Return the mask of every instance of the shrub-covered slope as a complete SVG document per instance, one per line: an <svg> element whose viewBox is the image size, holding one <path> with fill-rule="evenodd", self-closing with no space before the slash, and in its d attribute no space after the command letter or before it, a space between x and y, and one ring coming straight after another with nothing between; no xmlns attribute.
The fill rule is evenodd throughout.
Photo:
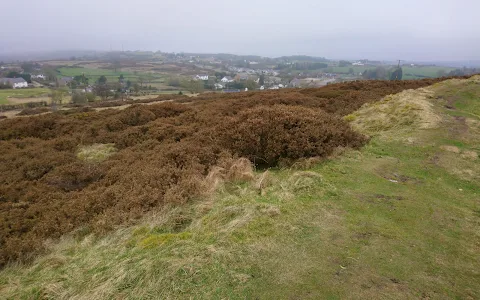
<svg viewBox="0 0 480 300"><path fill-rule="evenodd" d="M183 203L202 194L204 177L216 166L229 166L235 157L246 157L259 166L266 167L290 164L299 158L328 156L337 147L359 147L367 140L364 136L351 130L342 118L366 103L380 100L383 96L404 90L432 84L435 80L416 81L381 81L353 82L329 86L319 89L290 90L202 96L190 103L171 103L135 106L122 110L58 112L39 116L0 121L0 266L9 261L24 259L41 250L46 239L56 238L80 227L87 232L101 232L110 230L116 225L130 222L141 217L147 212L161 207L168 203Z"/></svg>

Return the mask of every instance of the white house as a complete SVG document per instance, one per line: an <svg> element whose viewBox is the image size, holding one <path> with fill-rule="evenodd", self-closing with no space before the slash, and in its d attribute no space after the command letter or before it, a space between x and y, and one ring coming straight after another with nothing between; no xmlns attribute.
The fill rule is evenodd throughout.
<svg viewBox="0 0 480 300"><path fill-rule="evenodd" d="M205 81L209 80L209 76L207 75L196 75L195 77L196 79Z"/></svg>
<svg viewBox="0 0 480 300"><path fill-rule="evenodd" d="M354 66L364 66L364 63L360 62L355 62L351 64Z"/></svg>
<svg viewBox="0 0 480 300"><path fill-rule="evenodd" d="M234 81L230 76L226 76L222 78L221 81L221 82L226 83L230 83Z"/></svg>
<svg viewBox="0 0 480 300"><path fill-rule="evenodd" d="M31 78L34 79L40 79L45 80L46 78L47 77L43 74L38 74L40 75L31 75Z"/></svg>
<svg viewBox="0 0 480 300"><path fill-rule="evenodd" d="M215 89L223 89L224 86L222 84L216 83L214 85Z"/></svg>
<svg viewBox="0 0 480 300"><path fill-rule="evenodd" d="M28 87L28 83L22 78L0 78L0 83L3 84L8 84L12 86L12 88L16 89L17 88L24 88Z"/></svg>

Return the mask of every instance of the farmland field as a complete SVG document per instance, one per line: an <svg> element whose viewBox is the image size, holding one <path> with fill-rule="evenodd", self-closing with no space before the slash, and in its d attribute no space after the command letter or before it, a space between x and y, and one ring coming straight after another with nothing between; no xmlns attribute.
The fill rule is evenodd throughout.
<svg viewBox="0 0 480 300"><path fill-rule="evenodd" d="M438 73L439 71L443 71L447 74L451 71L455 70L455 68L436 66L413 67L404 66L402 67L403 71L403 79L415 79L428 77L430 78L434 78L438 77ZM407 74L412 74L412 77L411 75Z"/></svg>
<svg viewBox="0 0 480 300"><path fill-rule="evenodd" d="M50 90L45 88L35 88L31 89L1 89L0 92L0 104L15 104L8 100L9 97L14 98L32 98L32 102L35 101L35 97L44 97L49 94Z"/></svg>
<svg viewBox="0 0 480 300"><path fill-rule="evenodd" d="M403 79L406 80L426 78L434 78L438 77L438 71L445 71L446 74L451 71L456 69L455 68L434 66L416 67L406 66L402 66L403 72ZM362 73L366 70L375 69L375 66L348 66L344 67L331 67L334 73L340 73L347 74L350 68L353 68L356 74ZM386 70L392 67L390 66L385 66Z"/></svg>
<svg viewBox="0 0 480 300"><path fill-rule="evenodd" d="M138 82L140 77L142 76L148 79L149 82L163 82L165 76L161 74L155 73L142 73L138 72L136 75L134 72L127 72L120 70L115 71L107 69L87 68L78 68L62 67L57 69L60 76L67 76L72 77L84 74L88 78L92 81L89 83L94 83L102 75L106 77L108 82L117 82L120 75L124 76L125 80L129 80L133 82Z"/></svg>

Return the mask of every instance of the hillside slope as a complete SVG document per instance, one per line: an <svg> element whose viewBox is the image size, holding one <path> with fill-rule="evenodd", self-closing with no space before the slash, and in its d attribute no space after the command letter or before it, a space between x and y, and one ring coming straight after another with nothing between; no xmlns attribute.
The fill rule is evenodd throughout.
<svg viewBox="0 0 480 300"><path fill-rule="evenodd" d="M450 299L480 299L480 161L478 157L480 134L480 76L467 79L455 79L385 97L382 101L366 105L344 118L358 131L372 138L361 150L339 148L326 159L302 160L290 168L254 172L248 161L240 159L231 165L229 171L236 174L237 182L224 181L221 170L212 170L205 180L214 192L179 206L167 205L162 211L148 214L136 226L123 226L102 237L79 230L48 245L49 253L38 258L31 265L10 265L0 272L0 296L9 299L339 299Z"/></svg>

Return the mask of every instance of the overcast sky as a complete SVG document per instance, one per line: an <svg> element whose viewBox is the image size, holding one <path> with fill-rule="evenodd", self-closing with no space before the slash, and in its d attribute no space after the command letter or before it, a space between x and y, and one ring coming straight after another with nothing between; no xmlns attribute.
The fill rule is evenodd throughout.
<svg viewBox="0 0 480 300"><path fill-rule="evenodd" d="M2 1L0 14L2 22L0 29L0 53L31 51L84 49L89 50L121 50L123 44L124 50L158 50L172 52L197 52L247 54L270 56L293 55L308 55L352 59L364 58L386 60L480 60L480 0L345 0L341 1L297 0L242 0L238 1L220 0L136 0L132 1L112 0L90 0L76 1L54 0L26 0L20 4L15 1Z"/></svg>

